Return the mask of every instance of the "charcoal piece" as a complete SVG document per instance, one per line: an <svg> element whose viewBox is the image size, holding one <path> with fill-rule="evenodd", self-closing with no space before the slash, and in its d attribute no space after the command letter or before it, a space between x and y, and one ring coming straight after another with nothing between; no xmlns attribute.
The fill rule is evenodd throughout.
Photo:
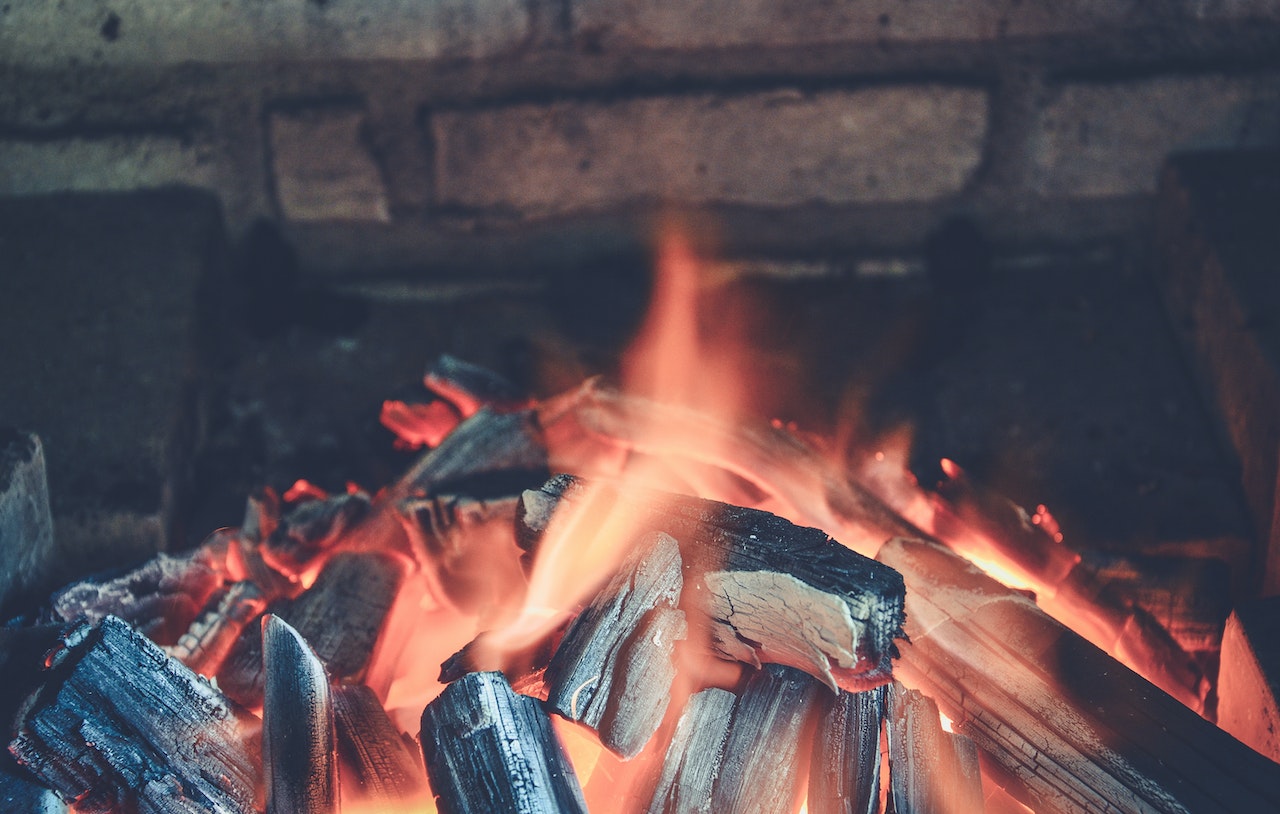
<svg viewBox="0 0 1280 814"><path fill-rule="evenodd" d="M165 648L166 652L178 659L195 672L208 676L215 675L236 641L250 621L265 610L266 600L260 588L252 582L242 581L233 584L213 597L209 608L198 617L174 645Z"/></svg>
<svg viewBox="0 0 1280 814"><path fill-rule="evenodd" d="M808 809L811 814L876 814L879 807L882 721L884 717L884 687L857 693L842 692L827 701L824 713L817 727L809 774Z"/></svg>
<svg viewBox="0 0 1280 814"><path fill-rule="evenodd" d="M450 495L426 498L412 498L401 501L396 507L415 559L423 573L431 578L435 593L446 598L461 612L470 613L501 606L514 590L522 589L526 579L519 562L519 551L514 544L514 524L518 496L487 500Z"/></svg>
<svg viewBox="0 0 1280 814"><path fill-rule="evenodd" d="M398 731L373 692L366 685L335 686L332 692L339 757L341 761L341 796L344 802L392 807L401 810L416 810L430 798L424 767L419 752L409 739Z"/></svg>
<svg viewBox="0 0 1280 814"><path fill-rule="evenodd" d="M804 795L808 754L814 731L814 722L822 696L828 691L812 676L790 667L770 663L752 676L735 707L719 772L713 790L711 811L720 812L750 811L763 813L789 814L796 811Z"/></svg>
<svg viewBox="0 0 1280 814"><path fill-rule="evenodd" d="M447 354L442 354L426 370L423 382L426 388L453 404L463 416L470 416L486 405L504 413L519 409L528 403L528 397L515 384L493 371Z"/></svg>
<svg viewBox="0 0 1280 814"><path fill-rule="evenodd" d="M377 552L336 554L325 566L312 586L293 600L272 603L268 610L296 628L314 649L335 681L359 681L367 668L384 622L397 595L404 571L401 561L394 555ZM225 692L240 703L253 707L260 703L263 682L262 647L260 636L252 624L245 628L218 672L219 683Z"/></svg>
<svg viewBox="0 0 1280 814"><path fill-rule="evenodd" d="M370 513L371 503L369 496L362 492L338 494L324 499L308 499L300 501L287 510L267 539L263 547L263 555L276 569L289 574L302 573L316 557L331 549L361 521Z"/></svg>
<svg viewBox="0 0 1280 814"><path fill-rule="evenodd" d="M685 570L683 608L696 608L709 622L722 657L756 665L768 662L786 664L808 671L834 689L862 690L885 682L891 673L891 659L896 653L894 639L902 634L904 589L901 575L837 543L820 530L800 527L767 512L690 497L623 487L611 482L581 480L564 474L547 482L540 490L525 492L517 519L518 542L534 551L556 512L586 505L589 488L596 491L590 501L593 517L606 517L614 510L624 510L634 517L639 531L665 531L678 541ZM582 518L578 534L592 535L592 518Z"/></svg>
<svg viewBox="0 0 1280 814"><path fill-rule="evenodd" d="M26 708L9 750L19 763L67 800L75 800L80 814L138 811L159 814L203 814L210 812L257 812L259 750L256 720L121 619L108 615L96 628L84 625L67 634L63 649L51 655L48 679Z"/></svg>
<svg viewBox="0 0 1280 814"><path fill-rule="evenodd" d="M975 748L969 739L946 732L942 727L937 704L920 692L908 689L896 682L889 686L887 727L890 765L890 793L895 814L931 814L935 812L954 812L958 814L980 814L983 810L983 793Z"/></svg>
<svg viewBox="0 0 1280 814"><path fill-rule="evenodd" d="M1253 751L1039 610L1029 598L1003 586L945 548L920 541L894 540L878 556L903 574L907 583L907 632L910 637L895 668L903 680L934 698L959 732L971 738L1015 787L1006 787L1041 812L1111 811L1124 812L1228 812L1280 810L1280 766Z"/></svg>
<svg viewBox="0 0 1280 814"><path fill-rule="evenodd" d="M280 498L276 491L270 487L263 487L250 494L246 501L245 513L241 528L241 532L246 539L256 544L268 540L280 524L282 507Z"/></svg>
<svg viewBox="0 0 1280 814"><path fill-rule="evenodd" d="M674 642L686 636L685 614L676 607L683 588L679 543L661 532L644 536L615 576L571 624L548 667L545 679L549 687L548 704L553 711L596 730L605 746L627 759L636 756L660 726L667 708L676 671L673 655Z"/></svg>
<svg viewBox="0 0 1280 814"><path fill-rule="evenodd" d="M66 622L83 617L94 625L110 614L124 619L158 644L173 644L186 631L215 591L222 586L224 573L199 549L189 554L172 556L162 553L137 568L122 575L103 579L88 579L63 588L52 598L54 612Z"/></svg>
<svg viewBox="0 0 1280 814"><path fill-rule="evenodd" d="M709 688L690 696L676 724L647 809L648 814L712 814L712 791L719 771L737 697L732 692L718 688Z"/></svg>
<svg viewBox="0 0 1280 814"><path fill-rule="evenodd" d="M444 493L465 494L482 497L511 494L542 481L548 473L547 458L541 431L532 410L501 415L486 406L464 421L434 449L424 454L395 486L395 494L401 498L431 496Z"/></svg>
<svg viewBox="0 0 1280 814"><path fill-rule="evenodd" d="M264 617L261 631L265 674L262 735L267 814L334 814L338 811L337 764L334 712L328 678L323 665L300 634L280 618L270 614Z"/></svg>
<svg viewBox="0 0 1280 814"><path fill-rule="evenodd" d="M1218 725L1251 748L1275 761L1280 761L1280 635L1280 597L1270 597L1242 604L1233 611L1226 624L1222 642L1219 675Z"/></svg>
<svg viewBox="0 0 1280 814"><path fill-rule="evenodd" d="M43 448L38 435L0 427L0 610L6 614L21 604L32 601L39 592L48 589L46 582L51 578L56 559Z"/></svg>
<svg viewBox="0 0 1280 814"><path fill-rule="evenodd" d="M11 772L9 766L0 767L0 811L27 814L66 814L69 810L68 805L53 791L21 775L15 766Z"/></svg>
<svg viewBox="0 0 1280 814"><path fill-rule="evenodd" d="M553 731L549 717L538 700L514 694L500 672L472 673L451 684L423 710L421 740L430 783L441 814L488 814L499 811L515 814L561 814L565 812L587 812L579 782Z"/></svg>

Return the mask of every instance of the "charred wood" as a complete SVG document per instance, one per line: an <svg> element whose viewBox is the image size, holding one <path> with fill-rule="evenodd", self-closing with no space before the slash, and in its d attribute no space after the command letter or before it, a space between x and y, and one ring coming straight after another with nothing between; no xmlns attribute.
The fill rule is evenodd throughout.
<svg viewBox="0 0 1280 814"><path fill-rule="evenodd" d="M489 408L483 408L462 423L434 449L424 454L394 487L399 497L428 497L444 493L465 494L481 497L514 493L544 479L549 471L541 429L532 410L502 415Z"/></svg>
<svg viewBox="0 0 1280 814"><path fill-rule="evenodd" d="M6 767L0 767L0 811L28 814L67 814L69 809L66 803L51 790Z"/></svg>
<svg viewBox="0 0 1280 814"><path fill-rule="evenodd" d="M809 772L808 810L812 814L877 814L880 803L881 734L885 703L885 687L881 687L858 693L842 692L827 701L817 729Z"/></svg>
<svg viewBox="0 0 1280 814"><path fill-rule="evenodd" d="M587 812L579 782L554 733L548 715L537 700L515 694L499 672L472 673L449 685L423 712L421 734L422 746L430 783L441 814L489 814L498 810L515 814L560 814L564 812Z"/></svg>
<svg viewBox="0 0 1280 814"><path fill-rule="evenodd" d="M173 556L161 553L137 568L122 575L108 578L85 580L63 588L52 599L54 612L68 623L82 617L95 625L109 615L122 618L159 644L173 644L190 626L214 592L222 585L224 575L219 562L211 561L204 550L199 549L187 555Z"/></svg>
<svg viewBox="0 0 1280 814"><path fill-rule="evenodd" d="M907 633L911 638L896 666L903 681L930 695L966 736L1023 787L1020 792L1041 812L1212 812L1280 810L1280 767L1248 748L1042 612L1026 596L1006 588L942 547L917 541L895 540L884 547L878 556L903 574L907 583Z"/></svg>
<svg viewBox="0 0 1280 814"><path fill-rule="evenodd" d="M337 764L334 713L328 678L323 665L300 634L277 616L267 614L262 624L263 655L265 674L262 733L267 814L334 814L338 811Z"/></svg>
<svg viewBox="0 0 1280 814"><path fill-rule="evenodd" d="M269 539L279 525L282 511L280 498L276 491L270 487L263 487L250 494L246 501L245 515L241 527L241 532L246 539L256 544Z"/></svg>
<svg viewBox="0 0 1280 814"><path fill-rule="evenodd" d="M676 724L647 809L648 814L712 814L712 790L720 768L737 697L731 692L718 688L709 688L690 696Z"/></svg>
<svg viewBox="0 0 1280 814"><path fill-rule="evenodd" d="M1218 725L1244 743L1273 760L1280 761L1280 636L1280 597L1271 597L1243 604L1234 610L1227 622L1222 642L1219 683Z"/></svg>
<svg viewBox="0 0 1280 814"><path fill-rule="evenodd" d="M822 696L827 691L813 677L793 668L769 663L754 675L735 705L719 773L713 790L711 810L717 812L751 812L789 814L797 809L804 796L809 749L814 732L814 719Z"/></svg>
<svg viewBox="0 0 1280 814"><path fill-rule="evenodd" d="M920 692L908 689L896 682L888 687L889 711L887 722L890 768L890 793L895 814L931 814L935 812L951 812L955 814L980 814L984 811L982 785L976 750L969 739L946 732L941 725L938 706Z"/></svg>
<svg viewBox="0 0 1280 814"><path fill-rule="evenodd" d="M380 632L397 594L404 572L402 562L394 555L375 552L337 554L330 559L312 587L294 599L272 603L268 610L295 628L314 649L336 681L359 681L367 668ZM241 634L218 672L219 683L227 694L246 706L257 706L262 693L263 679L262 642L258 631L249 624Z"/></svg>
<svg viewBox="0 0 1280 814"><path fill-rule="evenodd" d="M757 666L767 662L787 664L810 672L832 688L865 689L887 681L903 619L903 584L898 574L840 545L820 530L800 527L767 512L690 497L579 480L571 476L557 476L538 490L524 493L517 527L519 543L527 550L535 549L558 509L586 505L588 488L593 489L592 510L606 516L615 506L634 515L640 531L663 531L678 540L685 573L682 606L697 611L709 621L720 656ZM591 535L589 526L579 532Z"/></svg>
<svg viewBox="0 0 1280 814"><path fill-rule="evenodd" d="M208 676L215 675L233 646L249 622L264 611L267 602L260 588L249 580L234 583L211 599L211 606L194 621L186 633L173 645L165 648L166 652L178 659L195 672Z"/></svg>
<svg viewBox="0 0 1280 814"><path fill-rule="evenodd" d="M134 811L173 814L256 811L258 750L256 721L210 685L119 618L108 616L95 628L81 626L66 636L63 649L52 655L48 681L31 700L9 749L18 762L86 814Z"/></svg>
<svg viewBox="0 0 1280 814"><path fill-rule="evenodd" d="M527 395L511 381L488 369L465 361L448 354L442 354L426 369L423 382L426 388L453 404L464 417L469 417L486 405L498 411L509 412L523 408L528 404Z"/></svg>
<svg viewBox="0 0 1280 814"><path fill-rule="evenodd" d="M0 609L6 616L20 604L33 600L37 593L49 589L45 582L51 578L56 556L43 449L38 435L0 427Z"/></svg>
<svg viewBox="0 0 1280 814"><path fill-rule="evenodd" d="M677 607L683 588L681 556L677 541L660 532L644 536L615 576L570 625L547 669L548 706L563 716L595 728L605 746L627 759L637 755L661 725L670 699L676 667L673 654L675 643L688 633L684 613Z"/></svg>
<svg viewBox="0 0 1280 814"><path fill-rule="evenodd" d="M284 513L276 527L266 539L262 554L277 570L293 574L303 572L320 555L332 549L361 521L370 513L371 503L369 496L362 492L338 494L324 499L304 499L295 504Z"/></svg>
<svg viewBox="0 0 1280 814"><path fill-rule="evenodd" d="M334 686L332 693L339 755L341 762L341 796L344 801L353 800L359 803L396 805L405 810L430 799L426 777L420 753L413 741L397 730L374 693L365 685Z"/></svg>

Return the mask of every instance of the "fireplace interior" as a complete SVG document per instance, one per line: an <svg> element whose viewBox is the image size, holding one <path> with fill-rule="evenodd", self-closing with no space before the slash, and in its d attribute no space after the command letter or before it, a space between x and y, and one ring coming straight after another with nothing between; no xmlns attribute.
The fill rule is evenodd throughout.
<svg viewBox="0 0 1280 814"><path fill-rule="evenodd" d="M643 0L227 3L183 14L143 0L67 8L16 0L0 8L0 381L0 449L0 606L4 614L5 719L20 718L36 683L22 665L48 644L31 633L57 587L201 550L214 531L246 524L246 498L288 494L300 479L326 495L396 489L424 452L387 411L447 402L422 373L445 354L497 374L521 405L549 405L594 375L609 386L626 380L638 339L662 312L664 264L676 239L696 269L704 384L718 382L726 346L740 369L738 419L809 443L930 536L947 537L893 498L904 482L947 500L965 529L1008 521L1016 504L1088 568L1090 601L1126 617L1116 640L1150 646L1149 623L1185 658L1182 702L1271 760L1280 759L1275 730L1280 673L1271 634L1279 588L1280 382L1273 338L1280 174L1280 12L1269 3L1073 4L1051 11L1014 3L721 4L679 10ZM1090 811L1095 802L1031 783L981 749L928 735L925 776L982 765L977 798L947 797L954 811ZM316 690L312 642L272 622L256 657L295 665L278 697ZM0 797L11 810L67 810L16 762L0 765ZM577 766L592 805L635 783L624 762L594 756L595 780ZM50 528L38 533L14 496L35 469L47 470ZM875 706L875 721L954 702L939 685L921 700L896 687ZM1241 810L1228 793L1170 802L1106 800L1118 810ZM355 682L335 689L335 713L374 721L388 695L361 696ZM803 692L770 666L737 693ZM941 657L928 635L901 662L908 680ZM485 501L519 497L521 489L500 478L469 483ZM114 647L143 647L110 623L95 636ZM893 810L939 810L929 790ZM415 736L421 709L386 724ZM715 799L727 810L747 805L726 790ZM114 810L92 793L79 810ZM470 691L501 699L502 688L480 683ZM923 554L894 549L905 570ZM1046 584L1012 587L1047 599ZM422 771L418 744L402 760ZM1235 780L1216 763L1204 777Z"/></svg>

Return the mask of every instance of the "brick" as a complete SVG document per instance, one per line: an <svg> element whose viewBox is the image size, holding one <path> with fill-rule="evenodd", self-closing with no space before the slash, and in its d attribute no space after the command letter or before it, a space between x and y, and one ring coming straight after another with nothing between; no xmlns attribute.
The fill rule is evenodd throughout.
<svg viewBox="0 0 1280 814"><path fill-rule="evenodd" d="M1056 3L1037 3L1018 0L975 0L959 3L948 0L878 0L856 3L815 0L781 3L766 0L706 0L696 3L672 3L665 0L575 0L573 7L574 37L609 49L738 47L751 45L788 46L825 43L926 42L967 42L1009 38L1075 34L1159 23L1189 16L1198 19L1246 16L1278 16L1273 3L1207 3L1202 0L1160 4L1157 8L1136 10L1133 3L1105 2L1101 0L1066 0Z"/></svg>
<svg viewBox="0 0 1280 814"><path fill-rule="evenodd" d="M173 3L162 0L114 0L108 5L96 3L50 3L45 0L9 0L0 21L0 52L8 62L33 65L63 64L67 62L121 64L169 64L194 61L219 63L285 59L474 58L491 56L521 45L529 35L530 15L526 0L364 0L360 2L321 2L317 0L235 0L213 3Z"/></svg>
<svg viewBox="0 0 1280 814"><path fill-rule="evenodd" d="M366 114L357 110L321 109L272 113L269 126L276 197L281 211L289 220L359 220L386 221L390 219L386 190L380 172L361 137Z"/></svg>
<svg viewBox="0 0 1280 814"><path fill-rule="evenodd" d="M569 102L438 113L431 120L436 149L438 191L443 204L511 208L528 213L549 213L608 208L640 200L673 199L690 203L727 202L771 207L810 202L918 201L958 192L979 162L986 128L987 98L982 91L933 85L809 94L785 91L729 97L702 95L644 98L609 104Z"/></svg>
<svg viewBox="0 0 1280 814"><path fill-rule="evenodd" d="M1264 146L1274 141L1277 103L1280 98L1280 76L1247 78L1206 76L1198 77L1167 77L1129 82L1064 85L1041 111L1031 143L1031 167L1028 180L1035 192L1050 197L1064 195L1096 197L1155 193L1162 164L1172 152L1191 149Z"/></svg>
<svg viewBox="0 0 1280 814"><path fill-rule="evenodd" d="M173 185L214 186L218 174L215 157L200 147L172 137L155 135L123 135L89 139L75 138L46 141L0 140L0 194L23 195L73 191L124 191Z"/></svg>

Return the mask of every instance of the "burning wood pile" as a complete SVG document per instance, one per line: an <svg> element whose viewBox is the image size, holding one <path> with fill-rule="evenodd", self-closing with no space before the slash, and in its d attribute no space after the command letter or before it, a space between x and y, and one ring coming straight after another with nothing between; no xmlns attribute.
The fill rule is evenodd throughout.
<svg viewBox="0 0 1280 814"><path fill-rule="evenodd" d="M431 447L398 481L371 495L355 486L333 495L301 481L281 497L267 488L249 498L245 520L183 555L162 555L127 574L70 585L0 635L0 658L24 700L15 715L0 794L14 809L79 812L610 812L1013 812L1235 812L1280 810L1280 769L1199 716L1210 687L1194 658L1134 596L1105 585L1064 542L1047 510L1031 515L970 483L953 464L937 492L922 490L889 460L851 472L814 441L784 426L737 420L590 382L551 399L532 401L484 370L444 357L428 371L421 403L387 402L382 418L405 444ZM659 281L657 318L668 330L681 319ZM1009 588L970 561L1025 587ZM665 334L666 353L689 350Z"/></svg>

